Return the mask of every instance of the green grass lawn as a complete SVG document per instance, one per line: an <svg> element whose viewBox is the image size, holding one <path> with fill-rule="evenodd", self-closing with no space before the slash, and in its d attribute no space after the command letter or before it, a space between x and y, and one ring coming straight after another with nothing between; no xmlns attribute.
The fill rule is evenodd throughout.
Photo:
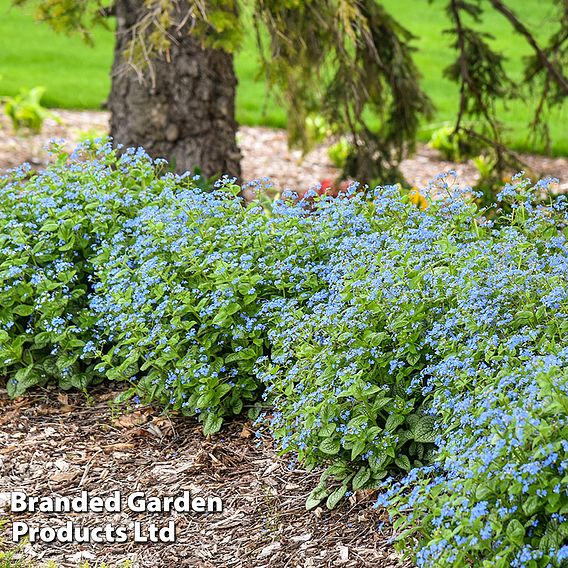
<svg viewBox="0 0 568 568"><path fill-rule="evenodd" d="M20 88L42 85L47 88L43 101L46 106L83 109L98 108L106 98L110 87L109 74L112 59L113 43L112 31L97 30L95 34L96 48L91 48L83 44L79 38L58 35L45 25L34 22L31 10L11 9L10 0L0 0L0 95L15 95ZM443 31L447 25L443 2L439 0L431 4L424 0L385 0L384 3L398 19L416 35L416 61L422 73L424 87L437 106L437 114L431 123L422 125L421 139L428 139L431 131L454 118L457 106L457 87L442 77L442 70L454 56L447 46L451 40ZM237 118L242 124L277 126L285 126L285 113L272 98L267 100L264 82L258 75L258 61L253 34L248 34L244 49L235 59L239 83L237 106ZM501 112L501 118L508 129L507 138L512 147L521 150L542 151L542 146L531 141L528 137L527 127L534 101L529 100L523 103L515 102ZM509 58L507 64L515 76L520 76L522 58L530 52L525 44L513 34L507 22L497 14L489 14L483 27L495 36L495 44L506 52ZM553 0L509 0L509 4L544 38L553 21ZM550 118L554 154L568 155L568 104L563 109Z"/></svg>

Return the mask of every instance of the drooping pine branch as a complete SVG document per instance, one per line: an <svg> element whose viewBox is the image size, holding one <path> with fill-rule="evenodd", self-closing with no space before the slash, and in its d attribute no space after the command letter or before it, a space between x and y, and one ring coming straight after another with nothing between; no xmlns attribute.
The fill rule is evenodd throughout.
<svg viewBox="0 0 568 568"><path fill-rule="evenodd" d="M508 20L516 31L524 38L533 50L539 62L549 75L558 85L565 94L568 97L568 79L550 57L550 52L548 53L540 47L534 36L513 11L500 0L489 0L492 6Z"/></svg>
<svg viewBox="0 0 568 568"><path fill-rule="evenodd" d="M540 48L540 53L534 53L532 57L527 58L527 62L525 68L524 79L531 92L537 94L537 101L533 118L530 125L532 136L536 139L539 135L549 151L551 142L547 118L546 114L555 107L559 107L566 101L567 93L565 87L567 80L564 71L568 65L568 3L564 0L555 0L559 6L558 15L558 30L551 36L547 45ZM548 65L544 67L540 61L544 54L557 73L550 73ZM555 80L559 73L560 81Z"/></svg>
<svg viewBox="0 0 568 568"><path fill-rule="evenodd" d="M562 103L568 95L568 80L563 72L563 66L568 60L568 6L564 0L558 0L561 10L559 31L551 35L548 46L542 47L529 29L508 5L501 0L488 0L490 6L510 22L515 32L523 38L534 52L533 57L528 59L525 68L524 81L514 82L505 69L504 56L493 49L488 41L492 37L465 23L467 18L480 24L483 13L483 0L449 0L446 9L453 27L447 31L455 37L452 46L458 54L456 61L445 70L446 75L460 86L460 96L454 135L466 134L468 139L477 140L494 150L498 171L502 172L507 167L517 167L520 163L515 154L506 147L503 138L503 127L498 119L496 104L519 96L524 91L529 90L538 94L534 117L530 126L535 133L539 128L544 138L548 140L547 126L544 117L545 110Z"/></svg>
<svg viewBox="0 0 568 568"><path fill-rule="evenodd" d="M459 84L460 91L459 106L453 134L463 143L465 138L459 134L466 134L465 141L470 146L478 146L480 141L484 145L489 142L495 151L497 166L502 169L511 159L502 139L502 126L497 117L495 105L496 101L512 98L516 95L516 86L506 73L504 66L504 57L493 49L489 43L491 36L466 24L465 18L473 19L476 23L480 22L482 11L479 0L449 0L446 11L453 26L445 32L455 37L452 46L457 51L457 60L444 70L445 76Z"/></svg>
<svg viewBox="0 0 568 568"><path fill-rule="evenodd" d="M337 132L350 132L356 148L348 165L348 174L367 181L379 178L383 181L398 174L396 169L405 152L413 147L420 120L431 112L431 103L419 84L419 73L412 59L411 34L397 22L374 0L311 0L295 3L278 0L256 0L256 19L268 29L269 47L260 44L269 83L279 87L289 111L289 130L293 141L306 142L306 120L313 112L321 113ZM372 128L368 120L369 113L379 119L379 128Z"/></svg>
<svg viewBox="0 0 568 568"><path fill-rule="evenodd" d="M63 0L42 0L35 2L28 0L13 0L13 5L22 6L26 4L35 4L35 15L38 20L45 22L53 28L56 32L69 34L76 33L89 45L93 45L92 28L97 25L106 26L105 12L111 7L111 2L106 0L74 0L63 2Z"/></svg>

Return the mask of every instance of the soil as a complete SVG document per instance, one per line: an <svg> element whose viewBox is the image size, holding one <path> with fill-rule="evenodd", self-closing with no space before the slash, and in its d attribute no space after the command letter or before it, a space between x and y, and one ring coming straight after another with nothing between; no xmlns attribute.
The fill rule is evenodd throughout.
<svg viewBox="0 0 568 568"><path fill-rule="evenodd" d="M339 172L331 163L327 155L327 145L323 144L303 158L300 151L288 149L286 131L261 127L244 127L239 130L238 140L243 156L242 164L243 179L248 181L268 177L273 185L273 192L279 192L285 189L301 192L325 179L337 177ZM87 133L101 135L108 132L109 113L100 111L84 111L56 110L55 114L60 118L59 124L52 119L47 119L41 134L33 136L15 136L7 117L0 115L0 170L13 167L27 161L36 166L44 165L48 158L45 147L50 139L65 139L71 148ZM478 173L471 161L458 164L442 160L437 152L426 145L419 145L414 156L402 162L401 169L406 179L414 186L425 187L437 175L449 170L456 170L462 185L474 185L478 178ZM568 158L559 158L522 154L520 158L535 177L553 176L561 180L557 191L568 191Z"/></svg>
<svg viewBox="0 0 568 568"><path fill-rule="evenodd" d="M205 439L196 421L179 417L167 417L150 407L119 409L111 404L118 392L100 388L88 397L48 390L10 401L0 389L0 551L16 546L10 543L12 523L23 521L34 527L51 526L57 528L70 521L82 526L127 526L137 520L145 530L152 522L161 528L174 520L177 541L173 544L133 542L133 529L128 529L129 540L122 544L30 543L15 549L27 561L23 566L45 566L51 559L60 567L75 567L86 560L90 566L123 566L126 560L134 567L247 568L299 568L354 567L401 568L410 566L401 562L388 541L392 535L384 512L373 508L375 493L358 491L332 512L323 508L305 511L305 498L318 481L318 474L290 467L288 458L278 457L269 439L257 440L249 424L241 419L232 423L218 435ZM188 489L193 497L220 497L224 511L212 513L136 513L124 506L120 513L11 513L10 491L24 491L30 496L52 496L79 497L84 490L92 496L109 497L119 490L124 502L130 494L139 490L149 496L178 496Z"/></svg>

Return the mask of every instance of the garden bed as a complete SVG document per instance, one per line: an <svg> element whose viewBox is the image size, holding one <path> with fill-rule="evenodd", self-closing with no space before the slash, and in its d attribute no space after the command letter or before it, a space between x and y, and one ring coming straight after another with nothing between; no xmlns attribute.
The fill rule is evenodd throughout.
<svg viewBox="0 0 568 568"><path fill-rule="evenodd" d="M153 160L141 149L128 149L118 157L108 143L86 146L71 156L55 147L57 162L30 180L24 166L3 179L0 360L8 394L15 399L33 387L71 389L95 393L104 379L131 385L121 398L138 410L106 426L157 438L174 452L189 447L181 468L148 473L141 465L157 461L144 451L139 463L133 440L121 434L109 454L134 464L136 475L126 481L128 492L163 473L166 480L225 463L248 489L256 486L246 475L246 446L229 451L236 435L244 445L264 435L291 460L287 466L321 474L318 482L302 473L297 496L317 517L306 516L291 493L281 506L326 527L324 508L355 506L360 490L381 490L375 504L388 507L401 551L410 549L418 567L488 566L563 567L568 556L567 495L568 441L568 288L568 202L552 179L536 182L516 175L495 197L498 206L480 207L481 194L455 184L454 175L442 175L425 194L393 185L358 191L356 183L338 197L284 194L280 200L247 203L237 198L243 189L227 178L213 184L188 175L172 176L162 160ZM255 506L249 522L229 516L260 539L258 548L238 549L238 557L275 564L285 542L266 537L276 505ZM204 436L217 435L206 449L177 438L168 447L166 431L175 437L176 428L139 406L142 402L199 420ZM84 468L71 471L71 458L48 462L59 478L85 483L98 454L80 455ZM229 472L197 486L231 501ZM81 407L62 393L55 416ZM280 466L260 467L253 456L252 468L261 481ZM347 544L336 559L317 558L320 565L350 561ZM293 488L284 484L261 494L276 497ZM56 439L56 426L46 425L38 430ZM94 436L85 449L104 449ZM235 422L235 416L247 416L255 426ZM299 533L296 544L320 533ZM8 413L8 424L22 421ZM24 463L21 475L33 477Z"/></svg>
<svg viewBox="0 0 568 568"><path fill-rule="evenodd" d="M143 544L131 542L124 544L29 544L21 549L30 566L43 566L51 559L61 566L76 567L86 559L92 567L104 562L114 567L130 559L133 567L186 566L193 568L269 566L279 568L335 566L397 568L405 566L388 543L390 531L376 528L385 520L385 512L373 509L374 492L358 492L333 512L322 509L306 512L305 499L319 476L299 469L288 470L288 460L277 457L267 438L260 447L247 422L235 420L220 435L204 440L200 425L190 419L164 417L159 411L146 406L125 415L112 410L110 403L118 392L98 388L90 397L47 390L15 400L8 400L5 391L0 391L0 517L10 522L27 519L36 526L49 520L46 516L9 513L5 491L24 490L30 495L62 495L75 497L84 489L95 495L105 496L117 490L126 495L133 491L144 491L149 495L172 495L187 489L196 494L220 496L225 507L222 513L199 516L180 513L175 519L178 539L175 544ZM107 523L121 524L136 521L164 524L170 519L168 514L123 513L79 514L81 524L103 526ZM77 515L61 513L49 523L58 526L69 520L78 521ZM5 534L0 550L9 546L9 535Z"/></svg>

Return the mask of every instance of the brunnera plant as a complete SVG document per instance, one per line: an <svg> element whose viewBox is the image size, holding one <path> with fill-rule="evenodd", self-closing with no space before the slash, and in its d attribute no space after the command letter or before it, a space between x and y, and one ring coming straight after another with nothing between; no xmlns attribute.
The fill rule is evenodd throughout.
<svg viewBox="0 0 568 568"><path fill-rule="evenodd" d="M124 221L134 216L139 208L156 201L158 195L168 187L191 187L194 181L163 174L163 163L153 160L142 150L129 149L119 158L108 143L98 147L88 144L79 148L70 158L57 144L52 149L58 156L56 163L37 175L26 164L10 172L0 180L0 371L7 380L8 394L18 396L33 385L44 385L50 380L56 380L62 388L86 388L90 383L103 377L94 367L93 319L88 307L88 297L94 283L94 261L99 245L121 229Z"/></svg>
<svg viewBox="0 0 568 568"><path fill-rule="evenodd" d="M0 359L10 395L17 396L33 385L56 381L64 388L84 388L105 378L130 384L127 394L200 419L206 434L215 434L227 418L246 411L271 433L278 446L309 468L325 467L320 483L308 498L308 507L337 505L348 492L365 487L382 487L381 504L389 503L402 538L419 542L415 560L420 566L561 566L566 558L566 378L568 318L568 208L565 196L543 201L551 181L532 183L521 178L505 186L493 211L480 210L475 194L442 177L421 200L396 185L350 192L337 198L309 192L303 200L285 196L266 211L257 202L246 206L233 179L223 179L212 188L190 174L176 175L138 149L116 155L108 143L59 160L38 175L21 168L3 177L0 188Z"/></svg>
<svg viewBox="0 0 568 568"><path fill-rule="evenodd" d="M567 236L568 206L564 195L543 206L541 199L550 182L539 182L532 188L526 181L507 186L498 197L508 210L489 224L475 227L476 237L465 247L456 246L451 267L438 275L445 297L454 298L454 309L441 313L428 338L433 355L420 377L421 390L443 429L436 440L437 453L432 465L415 468L404 478L383 484L379 505L388 504L401 532L401 544L415 538L420 545L415 561L424 567L465 565L482 566L564 566L568 557L568 524L566 398L566 366L568 354L568 289L565 276L568 265Z"/></svg>

